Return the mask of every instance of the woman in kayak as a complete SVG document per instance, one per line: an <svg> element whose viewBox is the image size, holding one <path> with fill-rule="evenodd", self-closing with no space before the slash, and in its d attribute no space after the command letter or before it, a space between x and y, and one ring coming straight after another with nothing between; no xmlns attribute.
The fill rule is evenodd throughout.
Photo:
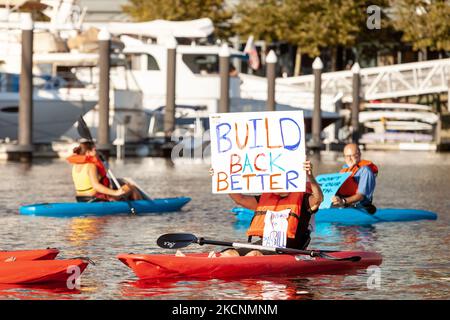
<svg viewBox="0 0 450 320"><path fill-rule="evenodd" d="M306 192L276 193L264 193L259 197L241 194L228 194L235 203L245 208L256 211L247 233L250 243L253 236L264 237L266 215L270 210L271 213L289 210L286 214L287 218L287 228L285 233L287 237L283 241L288 248L303 250L307 247L310 241L310 232L309 228L311 217L318 209L323 199L323 195L320 187L314 177L312 170L312 165L310 161L304 161L303 168L306 172L308 180ZM262 251L242 248L236 249L229 248L222 251L220 257L240 256L244 255L249 256L263 255ZM263 241L258 240L254 244L262 245ZM212 251L209 257L215 257ZM267 252L266 254L274 254Z"/></svg>
<svg viewBox="0 0 450 320"><path fill-rule="evenodd" d="M138 200L143 198L137 189L127 182L117 190L110 188L110 182L107 176L107 172L102 162L98 157L94 143L90 141L82 141L78 147L74 148L73 155L67 158L68 162L73 165L72 172L72 176L76 191L76 201L81 202L112 201L131 200Z"/></svg>

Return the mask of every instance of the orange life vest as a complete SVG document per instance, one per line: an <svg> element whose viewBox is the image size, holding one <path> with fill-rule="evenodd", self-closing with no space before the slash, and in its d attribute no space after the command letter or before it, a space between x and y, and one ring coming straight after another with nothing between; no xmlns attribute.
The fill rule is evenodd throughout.
<svg viewBox="0 0 450 320"><path fill-rule="evenodd" d="M256 236L263 237L264 231L264 221L267 210L275 211L279 211L287 209L290 209L291 211L288 217L288 223L287 238L295 238L296 233L301 213L301 207L305 192L291 192L288 196L283 198L273 193L263 193L259 201L249 228L247 231L247 237Z"/></svg>
<svg viewBox="0 0 450 320"><path fill-rule="evenodd" d="M106 187L110 188L110 182L108 178L107 177L107 171L104 165L101 160L96 157L90 156L73 154L66 159L69 163L74 164L84 164L91 163L95 165L97 169L98 173L100 177L99 182Z"/></svg>
<svg viewBox="0 0 450 320"><path fill-rule="evenodd" d="M338 195L345 196L351 196L357 193L358 189L358 184L355 179L354 176L361 167L367 166L373 172L376 177L378 173L378 168L375 164L370 161L366 160L361 160L360 162L351 169L347 167L340 170L341 173L350 172L352 172L350 176L344 183L340 188L337 193Z"/></svg>

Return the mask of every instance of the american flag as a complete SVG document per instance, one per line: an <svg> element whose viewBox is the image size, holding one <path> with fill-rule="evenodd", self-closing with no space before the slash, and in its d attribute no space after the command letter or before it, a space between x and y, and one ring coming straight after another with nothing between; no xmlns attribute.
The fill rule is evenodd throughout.
<svg viewBox="0 0 450 320"><path fill-rule="evenodd" d="M260 64L259 56L254 43L254 38L252 34L248 39L246 45L244 49L244 53L246 53L249 57L249 65L253 70L257 70L259 68Z"/></svg>

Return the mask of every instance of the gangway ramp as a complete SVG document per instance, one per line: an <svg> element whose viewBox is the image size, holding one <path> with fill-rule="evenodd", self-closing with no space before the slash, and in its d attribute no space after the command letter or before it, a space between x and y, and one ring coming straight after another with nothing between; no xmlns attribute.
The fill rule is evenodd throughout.
<svg viewBox="0 0 450 320"><path fill-rule="evenodd" d="M448 92L449 88L450 72L450 58L448 59L442 59L385 66L366 68L360 69L361 81L361 89L362 99L366 101L383 99L396 98L429 94ZM322 74L322 94L335 95L342 92L344 102L348 103L352 101L352 70L346 71L328 72ZM303 92L313 92L314 86L314 75L299 76L286 78L278 78L276 83L295 85Z"/></svg>

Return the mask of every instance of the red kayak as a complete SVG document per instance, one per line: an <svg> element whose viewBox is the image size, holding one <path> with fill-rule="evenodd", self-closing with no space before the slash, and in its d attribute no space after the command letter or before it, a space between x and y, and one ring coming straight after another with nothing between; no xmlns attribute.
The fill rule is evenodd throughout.
<svg viewBox="0 0 450 320"><path fill-rule="evenodd" d="M33 250L6 251L0 251L0 262L3 262L8 259L13 258L18 261L41 260L52 260L59 254L59 250L55 249L49 249Z"/></svg>
<svg viewBox="0 0 450 320"><path fill-rule="evenodd" d="M71 276L71 280L75 275L81 275L88 265L88 261L81 259L74 259L70 260L46 260L24 261L23 260L8 262L0 262L0 284L22 284L53 283L65 283Z"/></svg>
<svg viewBox="0 0 450 320"><path fill-rule="evenodd" d="M327 252L327 254L337 258L345 258L359 255L362 259L356 262L350 261L338 261L315 257L313 258L303 255L294 255L286 254L259 256L225 257L208 258L206 253L198 254L187 254L184 258L173 255L153 255L121 254L116 257L131 269L140 279L153 280L172 278L248 278L264 276L276 276L289 275L293 276L341 271L362 268L372 265L380 265L382 261L381 255L373 252L346 251L348 252Z"/></svg>

